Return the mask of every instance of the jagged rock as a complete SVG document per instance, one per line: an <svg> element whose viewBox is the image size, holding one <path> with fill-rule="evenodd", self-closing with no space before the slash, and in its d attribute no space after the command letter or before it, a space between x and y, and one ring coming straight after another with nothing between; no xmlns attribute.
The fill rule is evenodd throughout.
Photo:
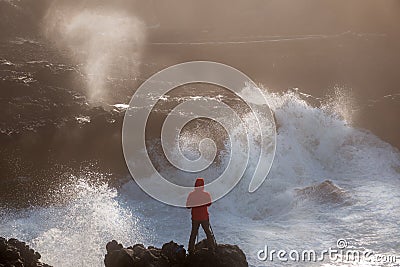
<svg viewBox="0 0 400 267"><path fill-rule="evenodd" d="M324 182L314 185L306 187L302 189L296 189L296 193L299 197L313 200L323 204L327 203L346 204L350 204L350 199L348 193L344 190L336 185L330 180L325 180Z"/></svg>
<svg viewBox="0 0 400 267"><path fill-rule="evenodd" d="M174 264L181 264L185 262L186 255L186 251L183 246L184 245L179 245L176 243L172 241L168 242L170 243L165 243L162 247L161 251L162 255L164 255L170 260L168 261Z"/></svg>
<svg viewBox="0 0 400 267"><path fill-rule="evenodd" d="M212 252L207 249L207 242L205 239L196 244L194 254L187 256L185 266L198 267L214 266L215 267L229 267L233 266L238 267L247 267L248 265L245 254L243 252L237 245L222 244L218 244L215 252Z"/></svg>
<svg viewBox="0 0 400 267"><path fill-rule="evenodd" d="M0 237L0 267L4 266L27 267L50 267L50 266L39 261L41 255L37 252L32 249L24 242L19 241L13 237L7 241L4 237Z"/></svg>
<svg viewBox="0 0 400 267"><path fill-rule="evenodd" d="M183 246L171 241L163 245L161 249L151 246L146 248L141 244L137 244L131 247L125 248L115 240L113 240L106 245L107 252L104 261L106 267L189 267L193 266L198 267L206 267L210 266L217 267L247 267L248 265L245 254L243 252L238 246L234 245L219 244L214 252L209 250L206 245L206 240L203 240L196 245L194 254L186 255L186 251Z"/></svg>

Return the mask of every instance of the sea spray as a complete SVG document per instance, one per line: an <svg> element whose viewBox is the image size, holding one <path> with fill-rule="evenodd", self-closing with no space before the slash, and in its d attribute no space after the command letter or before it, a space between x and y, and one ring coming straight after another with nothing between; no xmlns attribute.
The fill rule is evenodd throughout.
<svg viewBox="0 0 400 267"><path fill-rule="evenodd" d="M139 65L136 63L140 60L142 46L145 40L144 24L133 14L129 13L122 9L106 9L99 6L95 8L85 3L75 4L63 1L54 1L50 6L43 20L43 30L48 39L56 43L61 50L69 51L69 56L78 64L83 64L84 78L87 84L87 95L90 102L98 103L106 100L110 94L109 89L106 84L108 79L112 77L129 78L133 79L137 73Z"/></svg>

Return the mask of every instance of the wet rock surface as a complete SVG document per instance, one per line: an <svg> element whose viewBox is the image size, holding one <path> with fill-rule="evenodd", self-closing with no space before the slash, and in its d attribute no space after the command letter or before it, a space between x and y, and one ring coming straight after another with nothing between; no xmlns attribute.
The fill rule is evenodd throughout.
<svg viewBox="0 0 400 267"><path fill-rule="evenodd" d="M36 252L25 243L18 240L14 238L6 239L0 236L0 267L12 267L10 266L19 267L50 267L50 265L40 262L41 255L37 252Z"/></svg>
<svg viewBox="0 0 400 267"><path fill-rule="evenodd" d="M194 253L188 256L183 246L171 241L163 245L162 248L158 248L151 246L145 248L142 244L138 244L125 248L115 240L113 240L106 245L107 252L104 261L106 267L127 267L131 266L150 267L190 267L188 266L201 267L211 266L218 267L242 267L248 266L245 255L241 249L236 245L218 244L215 251L208 250L205 239L196 244Z"/></svg>
<svg viewBox="0 0 400 267"><path fill-rule="evenodd" d="M301 198L305 198L324 204L351 204L351 200L348 193L343 189L336 185L330 180L325 180L324 182L314 185L306 187L302 189L297 189L296 194Z"/></svg>

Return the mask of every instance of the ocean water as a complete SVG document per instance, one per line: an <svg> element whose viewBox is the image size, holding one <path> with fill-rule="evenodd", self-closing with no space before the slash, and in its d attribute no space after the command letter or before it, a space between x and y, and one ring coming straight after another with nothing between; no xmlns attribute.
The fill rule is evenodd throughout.
<svg viewBox="0 0 400 267"><path fill-rule="evenodd" d="M345 118L345 103L316 107L311 106L294 91L268 95L269 103L275 115L278 127L276 156L267 179L257 191L251 194L247 192L248 181L246 177L227 195L210 207L211 224L218 243L237 244L244 251L251 266L280 266L284 264L294 266L398 266L400 261L388 263L360 261L348 262L326 258L322 261L290 261L283 263L277 259L261 261L256 254L267 246L271 250L311 250L320 251L331 248L336 249L338 239L346 239L348 249L360 251L373 251L374 255L400 256L400 154L398 150L367 131L353 127ZM160 246L171 240L186 246L190 230L190 213L187 209L168 206L148 197L129 177L120 177L125 182L120 186L112 187L100 173L83 171L78 175L71 175L57 188L48 193L52 200L49 204L20 209L0 208L0 236L15 237L28 242L33 248L41 253L43 261L54 266L102 266L107 242L114 238L126 246L137 243ZM326 180L332 181L332 188L319 187L305 195L297 190L322 183Z"/></svg>
<svg viewBox="0 0 400 267"><path fill-rule="evenodd" d="M268 93L268 101L278 124L276 155L268 178L255 193L248 193L249 177L245 176L231 192L210 207L211 224L218 243L236 244L244 251L251 266L400 266L400 151L369 131L353 126L362 125L398 147L396 116L399 111L398 72L399 66L399 27L396 1L365 1L296 1L297 6L288 7L286 1L269 1L268 5L256 7L246 1L230 7L230 12L210 12L209 7L216 2L187 5L124 1L30 1L0 0L0 86L0 153L3 158L0 165L0 236L17 238L27 242L42 255L42 261L55 266L103 266L106 243L114 239L127 246L137 243L160 246L171 240L187 246L191 226L189 210L165 205L146 195L130 177L109 178L107 173L80 166L75 170L61 175L56 165L74 159L83 165L94 152L111 168L119 164L120 141L109 137L120 134L119 121L133 90L155 72L175 63L196 59L206 59L225 62L242 70L256 81L276 89L279 93ZM295 260L281 261L276 257L260 260L259 250L296 251L314 250L319 255L323 250L336 249L345 243L347 247L343 251L371 252L375 256L386 256L386 260L346 260L342 254L336 260L326 256L324 261ZM57 170L40 179L28 175L43 166ZM335 85L344 90L316 105ZM185 144L198 143L198 137L187 131L183 137ZM172 94L161 100L168 104L186 100ZM221 168L210 168L204 175L205 179L221 174ZM179 176L167 167L163 172L170 177ZM283 91L298 85L302 90ZM110 140L99 150L99 141ZM196 90L189 98L201 98ZM58 156L57 164L46 161ZM355 108L360 118L352 118ZM214 100L224 98L214 93ZM220 8L225 11L225 4L222 0ZM321 98L314 99L304 91ZM200 230L200 239L206 236Z"/></svg>

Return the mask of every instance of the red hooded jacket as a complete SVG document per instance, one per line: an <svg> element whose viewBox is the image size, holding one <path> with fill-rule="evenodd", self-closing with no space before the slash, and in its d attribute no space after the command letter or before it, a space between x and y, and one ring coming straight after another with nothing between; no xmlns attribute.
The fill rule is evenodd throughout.
<svg viewBox="0 0 400 267"><path fill-rule="evenodd" d="M191 208L192 210L191 209L192 220L200 221L209 220L208 206L210 206L212 201L211 198L210 194L208 192L204 191L204 179L202 178L197 178L195 184L195 189L191 192L189 193L186 204L187 208Z"/></svg>

